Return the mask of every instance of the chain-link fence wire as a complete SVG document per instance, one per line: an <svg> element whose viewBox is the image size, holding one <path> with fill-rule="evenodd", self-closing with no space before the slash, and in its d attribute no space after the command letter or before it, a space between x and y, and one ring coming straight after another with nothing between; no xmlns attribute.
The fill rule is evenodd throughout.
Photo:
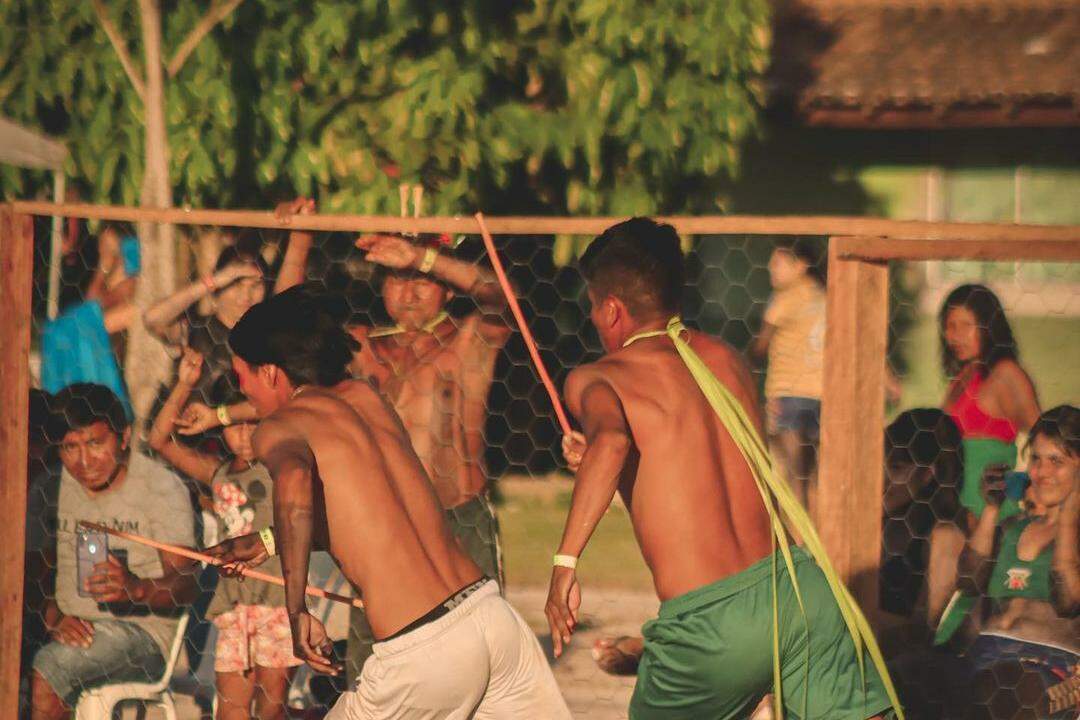
<svg viewBox="0 0 1080 720"><path fill-rule="evenodd" d="M109 438L86 438L86 428L54 421L88 393L61 390L74 376L125 389L108 371L110 356L120 376L125 326L142 318L125 310L138 269L134 227L74 220L68 222L61 272L61 317L45 319L49 225L40 218L35 229L34 384L52 391L32 397L24 671L26 706L34 702L33 668L71 705L91 686L157 679L176 625L146 623L128 604L99 605L94 598L71 598L78 561L93 538L79 540L72 520L99 518L116 527L196 548L267 524L268 479L236 462L229 435L217 427L188 437L172 428L173 455L133 437L128 471L140 483L156 483L154 493L135 493L120 509L108 500L114 489L88 494L74 476L93 481L90 456L108 455ZM519 333L479 333L475 343L455 344L479 309L468 288L456 288L445 307L452 320L431 332L432 355L416 357L394 347L394 322L383 299L386 270L366 261L350 233L317 233L303 276L348 300L350 325L375 348L375 373L401 413L450 513L447 521L487 574L505 574L507 594L546 641L542 609L552 551L561 535L571 487L559 449L560 432ZM889 365L895 384L886 431L886 486L881 584L881 638L913 718L979 711L990 717L1020 717L1009 710L1047 702L1049 681L1067 656L1009 659L1001 647L1002 663L977 668L967 659L978 635L970 620L943 645L933 646L942 596L950 600L957 581L930 571L935 542L938 556L959 555L971 526L959 497L966 472L963 439L941 409L948 388L941 364L937 311L950 289L986 275L981 265L909 263L892 267ZM773 450L789 477L804 472L812 503L817 425L815 404L780 401L822 362L825 237L711 236L688 241L684 320L746 352L762 383ZM208 712L212 703L287 702L294 712L319 715L343 685L302 669L289 673L255 672L215 694L215 673L290 665L288 630L273 614L236 611L236 605L275 608L281 599L250 580L246 589L225 588L212 568L176 585L173 614L191 615L173 682L183 718ZM290 236L284 231L225 228L183 228L177 286L191 303L174 305L156 330L173 344L203 345L203 372L185 405L204 404L214 425L215 407L241 400L221 345L238 309L272 291ZM591 649L600 638L635 635L657 605L624 509L616 503L595 536L580 568L587 594L584 621L570 653L555 663L556 677L576 717L624 717L634 678L612 676L597 666ZM560 388L571 368L600 357L601 347L588 318L588 299L569 244L544 236L498 237L497 243L547 367ZM1028 264L1013 277L995 277L990 285L1002 301L1043 408L1075 400L1080 344L1080 299L1071 265ZM144 631L142 648L104 646L89 669L55 671L69 659L53 647L80 639L50 608L60 599L62 607L88 607L92 623L132 623ZM769 261L778 253L787 258L814 258L802 296L773 289ZM346 652L351 621L346 608L323 603L317 610L326 619L339 656L360 663L363 631L353 630L352 652ZM478 236L437 241L442 255L487 268ZM221 256L252 262L253 253L262 258L264 279L251 282L222 274ZM340 592L348 586L327 557L319 557L311 581ZM128 550L127 565L135 574L159 574L160 566L111 537L109 550ZM176 373L161 387L154 415L167 408ZM484 490L486 483L498 517L497 524L485 503L463 503ZM795 387L768 383L768 374L783 365ZM988 618L993 602L980 597L968 617ZM774 328L768 348L759 344L766 318ZM223 291L248 282L243 298L223 297ZM454 439L451 429L469 427L473 442ZM199 481L199 468L233 462ZM1074 629L1056 645L1076 648ZM602 652L601 661L634 659ZM460 409L479 398L478 412ZM464 383L462 369L481 381Z"/></svg>

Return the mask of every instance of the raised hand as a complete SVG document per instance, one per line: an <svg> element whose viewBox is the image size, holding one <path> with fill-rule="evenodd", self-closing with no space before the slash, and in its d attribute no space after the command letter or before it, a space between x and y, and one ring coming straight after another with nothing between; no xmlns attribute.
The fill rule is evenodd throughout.
<svg viewBox="0 0 1080 720"><path fill-rule="evenodd" d="M299 197L294 200L280 203L276 207L274 213L276 218L285 223L289 223L293 215L310 215L315 213L316 209L316 205L314 200L309 198Z"/></svg>
<svg viewBox="0 0 1080 720"><path fill-rule="evenodd" d="M178 368L178 384L184 385L188 387L194 386L198 381L201 374L203 362L203 357L200 353L189 347L185 347Z"/></svg>
<svg viewBox="0 0 1080 720"><path fill-rule="evenodd" d="M175 423L178 433L182 435L197 435L219 426L221 422L215 410L200 402L191 402L176 419Z"/></svg>
<svg viewBox="0 0 1080 720"><path fill-rule="evenodd" d="M387 235L363 235L356 240L355 246L360 249L366 251L365 259L370 262L396 269L414 268L419 266L423 254L420 248L407 240L399 237Z"/></svg>

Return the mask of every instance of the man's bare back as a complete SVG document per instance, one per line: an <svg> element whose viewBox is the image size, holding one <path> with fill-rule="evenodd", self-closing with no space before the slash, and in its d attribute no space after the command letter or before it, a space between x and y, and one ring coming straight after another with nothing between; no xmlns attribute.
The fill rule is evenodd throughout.
<svg viewBox="0 0 1080 720"><path fill-rule="evenodd" d="M630 511L637 539L654 578L655 589L663 601L741 571L771 552L771 533L767 514L747 462L697 386L669 338L664 336L642 340L572 372L565 388L573 409L596 382L610 387L618 398L632 437L631 453L623 471L619 489ZM729 388L760 430L756 390L746 364L727 344L691 330L690 344L721 382Z"/></svg>
<svg viewBox="0 0 1080 720"><path fill-rule="evenodd" d="M271 468L277 455L299 444L309 449L314 463L313 481L323 497L328 548L349 581L362 591L368 618L377 637L387 637L416 620L459 589L481 577L480 569L463 553L449 532L437 497L401 423L386 401L364 381L346 381L333 388L302 387L295 398L265 419L254 437L256 453ZM289 521L290 506L287 497L277 498L279 487L287 494L288 486L275 482L275 511L277 528Z"/></svg>

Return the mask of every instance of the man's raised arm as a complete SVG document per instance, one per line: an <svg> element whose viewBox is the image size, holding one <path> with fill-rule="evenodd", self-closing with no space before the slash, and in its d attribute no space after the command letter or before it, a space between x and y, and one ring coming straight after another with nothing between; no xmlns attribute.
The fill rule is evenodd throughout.
<svg viewBox="0 0 1080 720"><path fill-rule="evenodd" d="M631 445L630 431L621 402L611 386L591 371L580 369L571 372L565 387L568 409L582 424L587 446L578 469L569 513L557 556L562 560L554 567L546 610L556 656L561 654L563 644L568 643L576 623L580 597L574 565L614 497Z"/></svg>

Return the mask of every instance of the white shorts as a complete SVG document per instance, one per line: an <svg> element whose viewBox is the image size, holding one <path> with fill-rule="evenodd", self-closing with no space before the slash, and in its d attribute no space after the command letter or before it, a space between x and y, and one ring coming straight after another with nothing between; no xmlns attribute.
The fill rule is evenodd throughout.
<svg viewBox="0 0 1080 720"><path fill-rule="evenodd" d="M427 719L567 719L571 717L536 637L515 609L501 597L496 582L489 581L446 615L405 634L373 646L374 655L365 664L355 690L343 693L325 720L369 720L389 718Z"/></svg>

